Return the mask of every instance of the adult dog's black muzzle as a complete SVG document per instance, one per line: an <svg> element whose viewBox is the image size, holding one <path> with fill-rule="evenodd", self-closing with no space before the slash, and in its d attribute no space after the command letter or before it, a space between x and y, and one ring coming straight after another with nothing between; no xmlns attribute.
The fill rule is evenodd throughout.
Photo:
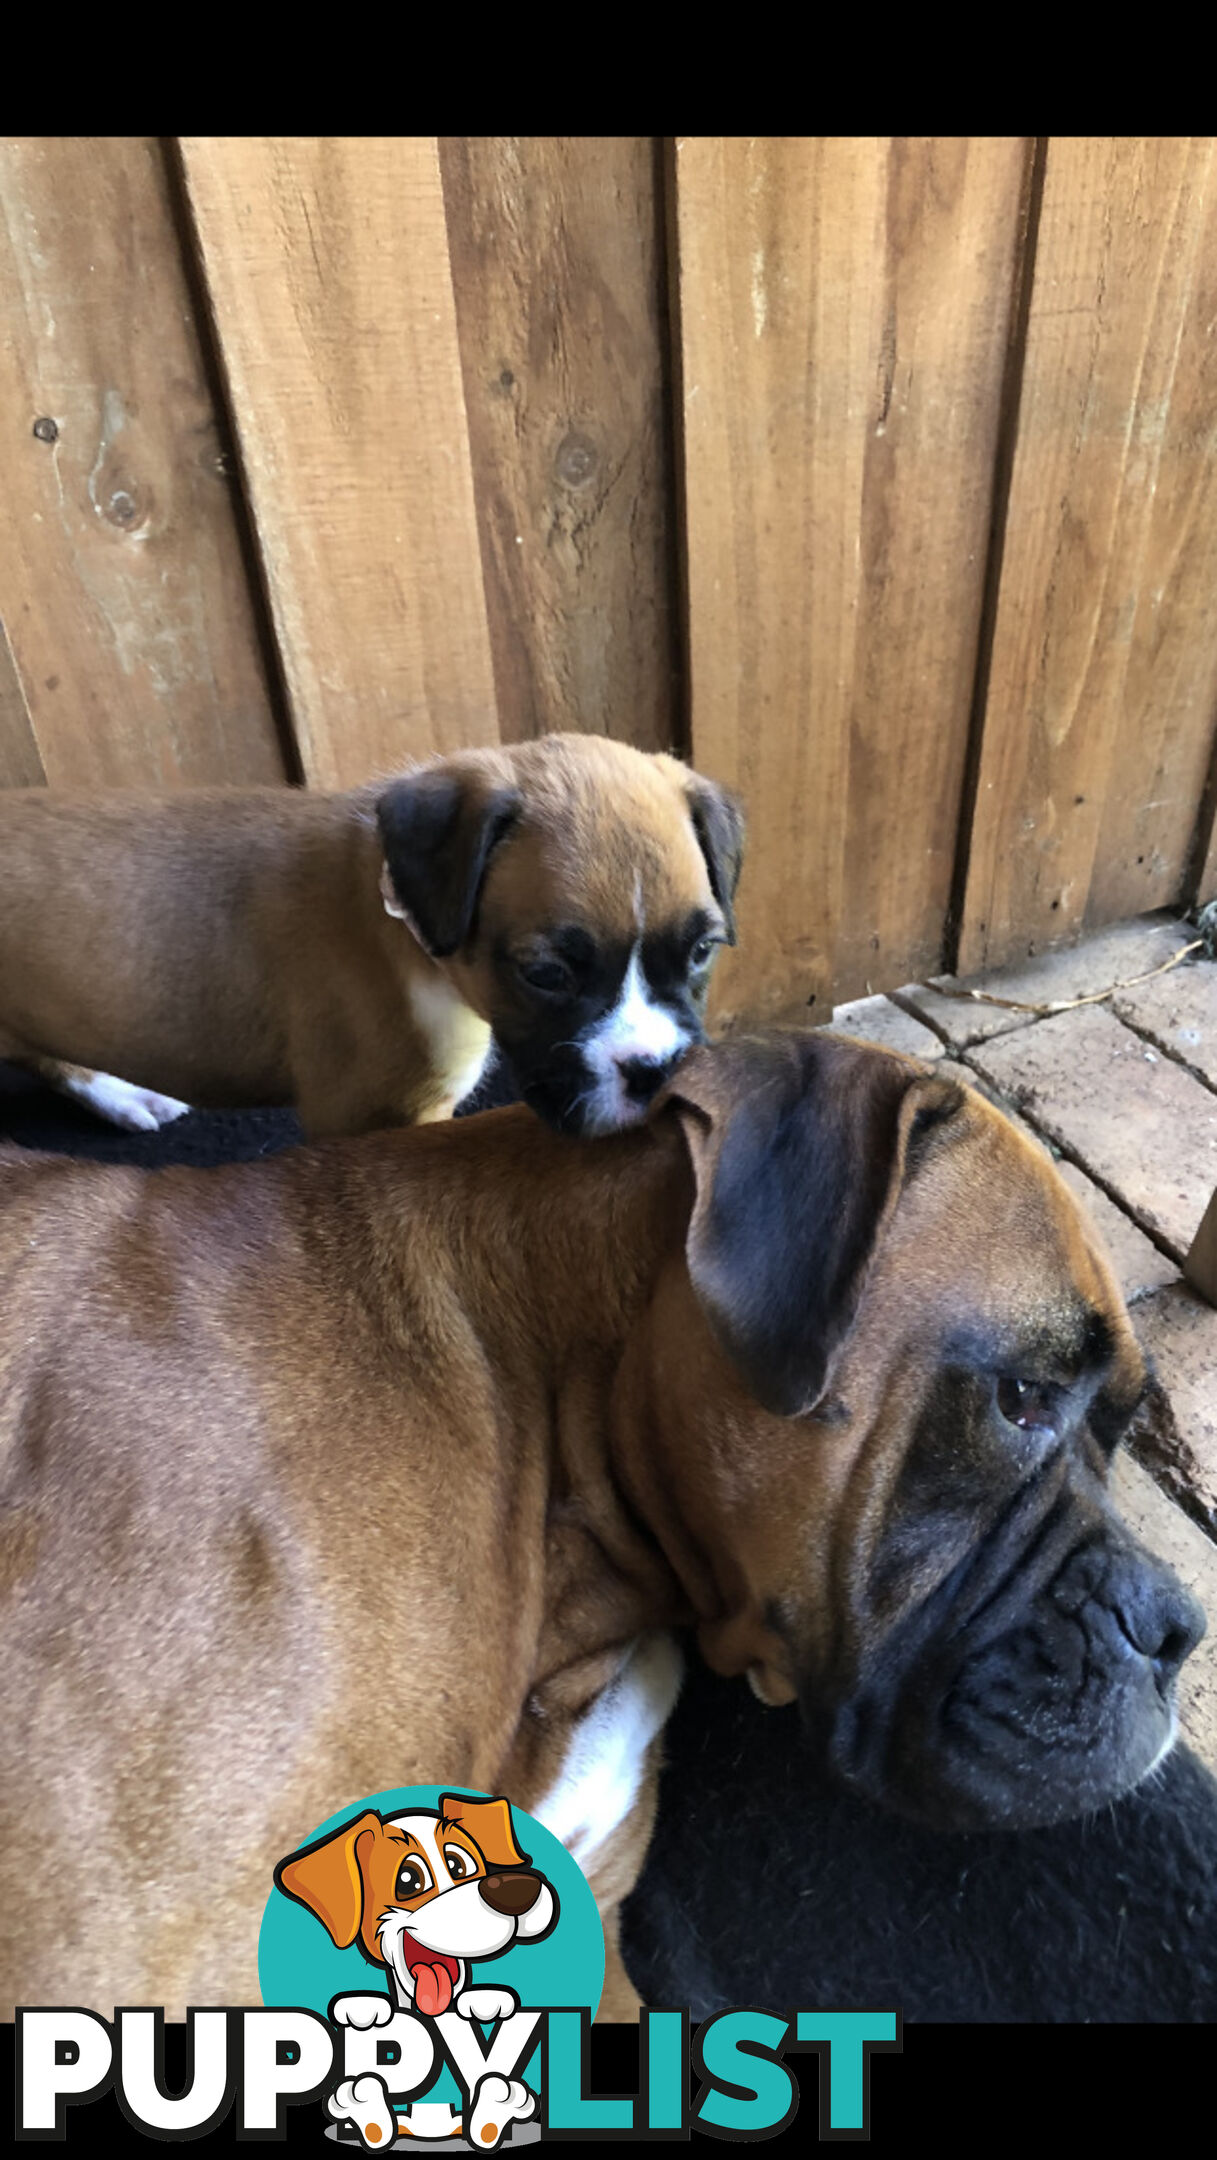
<svg viewBox="0 0 1217 2160"><path fill-rule="evenodd" d="M932 1827L956 1830L1036 1827L1094 1811L1137 1784L1168 1752L1176 1732L1175 1683L1181 1666L1205 1633L1205 1613L1168 1567L1136 1543L1112 1511L1074 1508L1063 1495L1022 1553L1011 1556L1009 1534L956 1569L920 1610L907 1614L867 1655L853 1683L827 1719L811 1710L835 1770L855 1789Z"/></svg>

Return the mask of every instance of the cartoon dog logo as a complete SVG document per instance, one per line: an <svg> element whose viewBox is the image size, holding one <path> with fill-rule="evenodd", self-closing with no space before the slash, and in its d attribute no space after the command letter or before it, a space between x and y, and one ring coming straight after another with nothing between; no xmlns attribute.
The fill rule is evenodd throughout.
<svg viewBox="0 0 1217 2160"><path fill-rule="evenodd" d="M280 1890L312 1912L341 1950L357 1943L366 1961L387 1971L390 1993L340 1995L329 2008L334 2021L364 2031L390 2023L396 2010L439 2021L454 2011L460 2018L498 2025L520 2011L519 1997L506 1987L469 1985L469 1964L497 1958L518 1942L536 1942L551 1933L560 1915L556 1893L517 1845L509 1801L444 1793L437 1809L417 1809L384 1818L371 1809L278 1864L274 1878ZM415 2103L399 2124L384 2079L373 2070L343 2080L326 2104L335 2120L353 2125L367 2149L382 2151L397 2136L461 2138L465 2120L445 2103ZM526 2122L537 2110L536 2096L519 2080L488 2071L470 2092L466 2135L476 2148L490 2151L513 2121Z"/></svg>

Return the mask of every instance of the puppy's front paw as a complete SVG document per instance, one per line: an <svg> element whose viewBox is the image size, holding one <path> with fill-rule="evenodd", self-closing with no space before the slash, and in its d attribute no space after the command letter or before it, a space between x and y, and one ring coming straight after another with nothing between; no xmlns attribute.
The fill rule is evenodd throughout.
<svg viewBox="0 0 1217 2160"><path fill-rule="evenodd" d="M511 2122L528 2120L536 2110L536 2096L519 2080L509 2080L498 2073L488 2073L478 2083L474 2092L467 2136L475 2150L494 2151Z"/></svg>
<svg viewBox="0 0 1217 2160"><path fill-rule="evenodd" d="M336 1997L331 2005L330 2016L338 2024L351 2026L359 2031L390 2023L394 2013L392 2004L387 1995L365 1993Z"/></svg>
<svg viewBox="0 0 1217 2160"><path fill-rule="evenodd" d="M454 2007L463 2018L480 2022L496 2022L513 2015L519 2008L519 1998L512 1991L505 1988L486 1987L470 1989L457 1998Z"/></svg>
<svg viewBox="0 0 1217 2160"><path fill-rule="evenodd" d="M370 2071L355 2079L344 2079L327 2099L327 2111L337 2122L350 2122L357 2130L365 2148L370 2151L382 2151L394 2143L396 2136L396 2121L389 2103L384 2080ZM362 1998L346 1998L358 2001Z"/></svg>

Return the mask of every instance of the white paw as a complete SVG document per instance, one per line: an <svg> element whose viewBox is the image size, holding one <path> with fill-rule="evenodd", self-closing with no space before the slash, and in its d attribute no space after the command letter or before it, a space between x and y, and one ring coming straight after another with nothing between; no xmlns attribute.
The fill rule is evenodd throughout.
<svg viewBox="0 0 1217 2160"><path fill-rule="evenodd" d="M330 2015L335 2023L352 2026L359 2031L390 2023L394 2014L392 2003L386 1994L365 1993L336 1997L331 2006Z"/></svg>
<svg viewBox="0 0 1217 2160"><path fill-rule="evenodd" d="M470 1989L457 1998L454 2006L461 2017L484 2023L495 2022L514 2015L519 2008L519 1999L510 1989L489 1987Z"/></svg>
<svg viewBox="0 0 1217 2160"><path fill-rule="evenodd" d="M135 1086L107 1073L70 1074L63 1082L65 1090L100 1116L121 1128L134 1131L155 1131L189 1112L190 1105L154 1091Z"/></svg>
<svg viewBox="0 0 1217 2160"><path fill-rule="evenodd" d="M337 2121L351 2122L357 2130L366 2150L381 2151L395 2142L397 2122L389 2105L385 2084L379 2076L369 2072L356 2079L344 2079L327 2099L327 2111Z"/></svg>
<svg viewBox="0 0 1217 2160"><path fill-rule="evenodd" d="M470 2144L477 2150L494 2150L511 2122L528 2120L536 2110L536 2096L519 2080L509 2080L497 2073L488 2073L478 2083L473 2095L473 2103L466 2135Z"/></svg>

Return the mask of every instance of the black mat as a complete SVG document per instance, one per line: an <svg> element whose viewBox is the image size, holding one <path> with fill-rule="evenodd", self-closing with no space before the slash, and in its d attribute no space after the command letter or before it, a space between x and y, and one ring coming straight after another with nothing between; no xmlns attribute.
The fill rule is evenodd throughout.
<svg viewBox="0 0 1217 2160"><path fill-rule="evenodd" d="M671 1726L657 1833L624 1929L627 1963L645 1999L706 2011L735 2004L900 2007L908 2021L1210 2021L1217 2018L1217 1784L1187 1750L1179 1747L1151 1785L1091 1820L1036 1833L935 1837L833 1790L804 1749L795 1712L762 1710L741 1682L724 1683L694 1665ZM299 1128L289 1112L195 1113L156 1135L123 1135L0 1066L0 1136L33 1147L121 1162L206 1164L261 1156L296 1142ZM510 1099L501 1075L482 1091L481 1101Z"/></svg>

